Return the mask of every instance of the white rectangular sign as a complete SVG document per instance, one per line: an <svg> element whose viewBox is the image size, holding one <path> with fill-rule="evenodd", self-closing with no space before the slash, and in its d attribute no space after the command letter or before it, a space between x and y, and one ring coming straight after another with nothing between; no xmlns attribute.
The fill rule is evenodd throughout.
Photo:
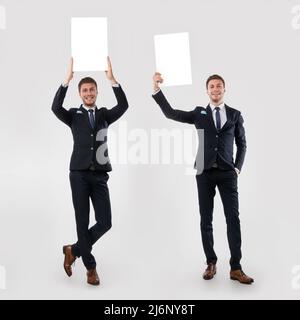
<svg viewBox="0 0 300 320"><path fill-rule="evenodd" d="M107 70L108 43L107 28L107 17L78 17L72 18L71 25L72 56L74 60L74 71L102 71Z"/></svg>
<svg viewBox="0 0 300 320"><path fill-rule="evenodd" d="M190 55L189 38L189 33L177 33L175 34L171 34L155 35L154 40L156 63L156 71L161 73L164 80L163 84L164 86L183 85L187 85L192 84L191 61Z"/></svg>

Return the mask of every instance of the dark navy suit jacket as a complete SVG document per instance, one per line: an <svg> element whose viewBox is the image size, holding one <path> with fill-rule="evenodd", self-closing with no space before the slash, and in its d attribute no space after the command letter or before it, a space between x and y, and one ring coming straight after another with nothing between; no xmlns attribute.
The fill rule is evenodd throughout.
<svg viewBox="0 0 300 320"><path fill-rule="evenodd" d="M204 170L210 169L215 162L221 170L228 170L236 168L241 171L246 152L246 143L245 132L243 124L243 119L240 111L225 105L227 121L223 126L220 131L217 131L213 119L212 112L210 106L205 107L197 107L191 111L185 111L173 109L165 97L161 90L152 96L160 107L166 117L184 123L194 124L197 129L204 129ZM233 158L233 150L234 140L236 144L237 150L235 160Z"/></svg>
<svg viewBox="0 0 300 320"><path fill-rule="evenodd" d="M88 116L88 113L82 105L78 108L72 108L67 110L63 107L63 103L68 87L60 86L53 101L52 110L57 117L59 119L71 128L74 144L70 164L70 170L85 170L93 166L97 170L105 171L107 172L112 170L108 155L107 142L107 129L109 125L121 117L128 108L128 103L125 94L120 86L118 87L112 87L117 101L117 105L111 109L103 108L96 108L95 115L95 127L93 130L90 124Z"/></svg>

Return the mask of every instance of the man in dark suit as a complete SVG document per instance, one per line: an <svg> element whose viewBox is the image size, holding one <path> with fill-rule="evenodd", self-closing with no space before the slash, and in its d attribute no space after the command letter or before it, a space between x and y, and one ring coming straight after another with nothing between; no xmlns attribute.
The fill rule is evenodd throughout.
<svg viewBox="0 0 300 320"><path fill-rule="evenodd" d="M213 278L216 273L216 269L217 257L213 247L214 243L212 222L213 218L213 210L215 191L217 186L222 200L227 226L227 234L231 256L230 263L231 268L230 277L233 280L238 280L240 283L249 284L255 281L243 272L240 262L242 256L241 249L241 237L238 202L237 177L241 170L244 161L246 150L246 146L245 131L243 125L243 119L239 111L228 106L223 102L223 98L225 91L225 83L223 78L218 75L213 75L208 78L206 84L207 92L210 99L209 105L205 108L201 107L197 107L192 111L183 111L173 109L170 105L159 87L163 80L160 73L155 73L153 78L154 86L154 92L153 97L166 117L180 122L194 124L197 130L204 130L204 150L198 150L198 152L204 153L204 162L201 169L196 175L201 223L201 229L202 241L207 263L207 267L203 275L204 280L209 280ZM235 140L237 150L235 161L233 159L233 146ZM197 160L202 157L197 155L196 163L198 167Z"/></svg>
<svg viewBox="0 0 300 320"><path fill-rule="evenodd" d="M107 144L107 130L109 125L121 117L127 109L128 105L126 97L121 87L115 79L112 70L110 59L108 57L108 69L105 74L112 85L117 102L117 105L111 109L102 108L98 109L96 106L96 100L98 92L96 81L90 77L84 78L78 83L79 94L82 100L82 105L78 108L72 108L67 110L63 107L63 103L69 84L73 77L73 60L71 60L66 79L59 88L55 96L52 106L52 110L57 118L69 126L72 132L74 142L73 151L70 164L70 181L72 192L72 196L75 213L78 241L72 245L64 245L63 252L65 256L64 263L64 268L69 278L72 274L72 265L80 255L87 270L87 282L92 285L99 285L100 281L96 269L96 261L91 252L93 244L105 233L111 228L111 210L109 194L107 183L109 177L107 172L112 170L108 155ZM89 229L90 198L91 199L95 213L96 224Z"/></svg>

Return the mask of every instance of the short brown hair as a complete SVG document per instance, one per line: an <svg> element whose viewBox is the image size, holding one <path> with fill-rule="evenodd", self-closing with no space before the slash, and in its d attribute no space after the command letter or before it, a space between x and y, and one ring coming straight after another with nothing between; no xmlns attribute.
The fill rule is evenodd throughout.
<svg viewBox="0 0 300 320"><path fill-rule="evenodd" d="M222 81L224 87L225 89L225 83L224 79L219 75L216 74L209 76L206 82L206 88L208 88L208 85L211 80L218 80Z"/></svg>
<svg viewBox="0 0 300 320"><path fill-rule="evenodd" d="M91 83L95 84L95 85L97 89L97 84L95 80L93 78L89 77L84 77L86 78L82 78L78 84L78 90L80 91L82 85L84 84Z"/></svg>

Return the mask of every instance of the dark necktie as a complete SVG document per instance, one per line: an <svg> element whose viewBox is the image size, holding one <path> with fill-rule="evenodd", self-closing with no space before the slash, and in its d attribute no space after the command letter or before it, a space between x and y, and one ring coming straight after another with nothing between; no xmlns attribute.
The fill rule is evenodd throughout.
<svg viewBox="0 0 300 320"><path fill-rule="evenodd" d="M216 113L216 127L218 131L221 129L221 122L220 113L220 109L219 107L215 107Z"/></svg>
<svg viewBox="0 0 300 320"><path fill-rule="evenodd" d="M93 109L90 109L88 110L89 114L89 118L90 124L93 130L95 127L94 113L93 115L94 111Z"/></svg>

